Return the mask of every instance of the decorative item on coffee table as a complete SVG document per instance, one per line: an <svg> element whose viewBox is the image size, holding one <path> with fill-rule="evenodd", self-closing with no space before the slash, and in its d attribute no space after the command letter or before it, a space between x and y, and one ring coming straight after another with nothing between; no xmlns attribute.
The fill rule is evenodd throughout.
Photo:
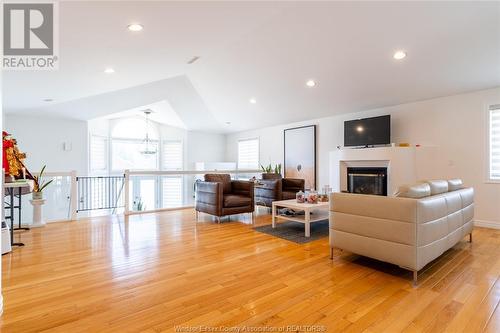
<svg viewBox="0 0 500 333"><path fill-rule="evenodd" d="M300 191L296 193L296 202L299 203L304 203L305 201L305 196L304 192Z"/></svg>
<svg viewBox="0 0 500 333"><path fill-rule="evenodd" d="M329 200L329 195L331 192L331 188L329 185L325 185L323 188L322 192L323 193L319 194L318 199L319 202L328 202Z"/></svg>

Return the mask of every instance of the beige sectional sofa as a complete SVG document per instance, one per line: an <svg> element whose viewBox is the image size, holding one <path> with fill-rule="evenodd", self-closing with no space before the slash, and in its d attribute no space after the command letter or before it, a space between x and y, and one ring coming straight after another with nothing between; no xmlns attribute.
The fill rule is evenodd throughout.
<svg viewBox="0 0 500 333"><path fill-rule="evenodd" d="M406 269L413 271L414 283L417 283L417 272L430 262L438 257L469 234L472 242L472 234L474 210L474 192L472 188L465 188L455 189L453 185L443 187L443 181L424 189L422 194L421 184L413 188L406 188L405 195L410 197L391 197L342 193L333 193L330 202L330 243L331 253L333 257L333 247L343 249L361 255L398 265ZM426 193L431 188L433 193Z"/></svg>

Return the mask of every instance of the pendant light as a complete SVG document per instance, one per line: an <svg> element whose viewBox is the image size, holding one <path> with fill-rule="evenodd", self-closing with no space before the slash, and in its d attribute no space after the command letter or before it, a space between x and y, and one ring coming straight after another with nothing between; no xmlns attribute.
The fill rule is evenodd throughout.
<svg viewBox="0 0 500 333"><path fill-rule="evenodd" d="M146 119L146 133L145 138L143 141L143 149L141 150L141 154L146 155L153 155L157 153L157 151L154 142L150 139L149 134L149 117L152 112L152 111L148 109L143 111L145 115Z"/></svg>

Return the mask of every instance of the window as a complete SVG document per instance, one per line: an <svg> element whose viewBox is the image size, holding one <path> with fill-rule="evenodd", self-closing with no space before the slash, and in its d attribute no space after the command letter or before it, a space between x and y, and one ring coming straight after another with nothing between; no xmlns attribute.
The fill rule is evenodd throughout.
<svg viewBox="0 0 500 333"><path fill-rule="evenodd" d="M162 208L168 208L181 207L183 203L183 176L171 175L173 176L166 176L162 177ZM169 171L177 171L183 169L183 148L182 141L163 141L162 152L162 169Z"/></svg>
<svg viewBox="0 0 500 333"><path fill-rule="evenodd" d="M170 208L181 207L183 202L183 180L182 176L166 176L162 178L162 208Z"/></svg>
<svg viewBox="0 0 500 333"><path fill-rule="evenodd" d="M500 181L500 104L490 106L489 111L489 179L495 181Z"/></svg>
<svg viewBox="0 0 500 333"><path fill-rule="evenodd" d="M163 156L162 161L162 169L171 171L182 170L183 168L183 150L182 141L164 141L163 143L162 152Z"/></svg>
<svg viewBox="0 0 500 333"><path fill-rule="evenodd" d="M100 136L92 135L90 145L90 169L91 173L100 172L105 172L107 169L107 138Z"/></svg>
<svg viewBox="0 0 500 333"><path fill-rule="evenodd" d="M120 171L127 169L146 170L158 170L158 154L150 155L146 155L142 153L143 149L144 149L142 141L129 140L123 139L117 139L113 138L111 147L112 151L112 166L115 171L119 170ZM157 150L157 143L153 143L153 148Z"/></svg>
<svg viewBox="0 0 500 333"><path fill-rule="evenodd" d="M111 166L114 171L121 171L126 169L137 170L157 170L159 162L158 154L143 154L144 147L143 143L147 132L152 142L152 148L158 151L158 133L150 126L146 131L146 123L143 119L130 118L121 120L114 126L111 135Z"/></svg>
<svg viewBox="0 0 500 333"><path fill-rule="evenodd" d="M259 169L259 141L258 137L253 139L238 140L238 169Z"/></svg>

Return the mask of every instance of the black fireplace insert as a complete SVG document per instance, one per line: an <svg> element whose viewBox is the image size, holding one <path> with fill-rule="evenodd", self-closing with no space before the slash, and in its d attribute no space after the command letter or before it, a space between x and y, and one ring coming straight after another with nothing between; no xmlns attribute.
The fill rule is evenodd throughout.
<svg viewBox="0 0 500 333"><path fill-rule="evenodd" d="M350 193L387 196L387 168L359 167L347 167L347 188Z"/></svg>

